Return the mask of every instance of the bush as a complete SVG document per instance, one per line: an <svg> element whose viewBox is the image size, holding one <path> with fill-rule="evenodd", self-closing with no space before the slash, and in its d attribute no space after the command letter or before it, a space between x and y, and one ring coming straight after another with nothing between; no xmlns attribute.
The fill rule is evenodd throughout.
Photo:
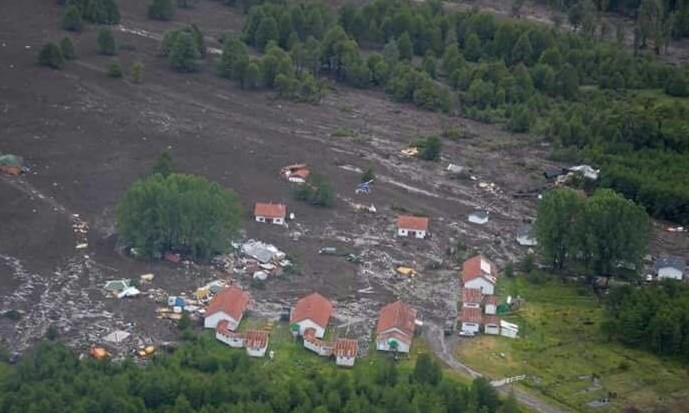
<svg viewBox="0 0 689 413"><path fill-rule="evenodd" d="M121 78L122 76L122 66L120 62L116 60L111 63L108 69L108 76L114 78Z"/></svg>
<svg viewBox="0 0 689 413"><path fill-rule="evenodd" d="M175 6L172 0L152 0L151 4L148 6L148 10L147 12L149 19L155 20L168 21L173 19L175 14Z"/></svg>
<svg viewBox="0 0 689 413"><path fill-rule="evenodd" d="M64 66L64 57L61 48L54 42L50 42L43 46L43 47L39 53L39 63L40 65L49 67L53 69L62 69Z"/></svg>
<svg viewBox="0 0 689 413"><path fill-rule="evenodd" d="M83 28L84 24L81 11L77 6L73 5L69 5L65 10L62 20L61 24L63 29L70 31L80 32Z"/></svg>
<svg viewBox="0 0 689 413"><path fill-rule="evenodd" d="M328 207L332 206L334 199L334 192L330 180L323 175L312 172L307 180L307 182L298 186L294 193L296 199L307 202L313 205Z"/></svg>
<svg viewBox="0 0 689 413"><path fill-rule="evenodd" d="M462 130L459 126L453 126L443 130L442 135L445 138L452 140L456 140L461 139L464 135L463 131Z"/></svg>
<svg viewBox="0 0 689 413"><path fill-rule="evenodd" d="M200 56L196 42L192 34L181 30L174 38L174 42L170 50L168 57L169 62L172 68L180 72L193 72L199 69L198 61Z"/></svg>
<svg viewBox="0 0 689 413"><path fill-rule="evenodd" d="M60 41L60 48L62 53L65 60L74 60L77 56L75 47L73 42L71 38L66 36Z"/></svg>
<svg viewBox="0 0 689 413"><path fill-rule="evenodd" d="M112 56L117 54L117 47L115 39L113 33L110 29L106 28L102 28L98 31L97 42L97 47L98 53L105 55Z"/></svg>
<svg viewBox="0 0 689 413"><path fill-rule="evenodd" d="M137 61L132 64L131 71L132 80L136 83L140 83L142 79L143 75L143 65L141 62Z"/></svg>
<svg viewBox="0 0 689 413"><path fill-rule="evenodd" d="M194 6L196 2L196 0L177 0L177 6L181 8L190 8Z"/></svg>
<svg viewBox="0 0 689 413"><path fill-rule="evenodd" d="M442 148L442 143L438 136L433 135L419 138L414 145L418 150L417 157L424 160L434 161L439 160Z"/></svg>

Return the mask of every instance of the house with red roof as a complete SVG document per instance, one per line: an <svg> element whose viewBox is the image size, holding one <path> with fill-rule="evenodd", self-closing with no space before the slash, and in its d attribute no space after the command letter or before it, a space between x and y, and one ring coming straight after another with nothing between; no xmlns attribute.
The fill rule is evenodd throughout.
<svg viewBox="0 0 689 413"><path fill-rule="evenodd" d="M307 164L294 164L283 167L281 171L282 175L290 182L295 183L305 183L307 179L310 174L310 170Z"/></svg>
<svg viewBox="0 0 689 413"><path fill-rule="evenodd" d="M314 352L320 356L327 357L331 356L333 351L333 343L324 341L316 337L316 329L309 327L304 331L303 338L303 343L304 347Z"/></svg>
<svg viewBox="0 0 689 413"><path fill-rule="evenodd" d="M358 341L354 339L338 338L335 342L332 354L335 356L337 366L349 367L353 367L358 353Z"/></svg>
<svg viewBox="0 0 689 413"><path fill-rule="evenodd" d="M245 333L244 338L244 346L246 350L248 356L253 357L264 357L267 349L268 348L269 338L268 332L264 331L254 330L250 330Z"/></svg>
<svg viewBox="0 0 689 413"><path fill-rule="evenodd" d="M396 222L398 236L405 237L414 237L420 239L422 239L426 237L428 233L429 223L429 219L426 217L422 217L403 215L399 215Z"/></svg>
<svg viewBox="0 0 689 413"><path fill-rule="evenodd" d="M494 315L497 313L498 297L494 295L489 295L484 298L484 308L485 314L490 315Z"/></svg>
<svg viewBox="0 0 689 413"><path fill-rule="evenodd" d="M485 295L493 295L498 274L496 265L480 254L467 260L463 263L462 278L463 284L463 288L473 288L478 289Z"/></svg>
<svg viewBox="0 0 689 413"><path fill-rule="evenodd" d="M500 327L501 321L499 317L495 315L487 315L483 317L483 321L484 333L494 335L500 335Z"/></svg>
<svg viewBox="0 0 689 413"><path fill-rule="evenodd" d="M461 324L461 332L466 335L474 335L480 331L480 327L482 320L482 314L480 308L467 307L463 307L461 313L459 320Z"/></svg>
<svg viewBox="0 0 689 413"><path fill-rule="evenodd" d="M395 351L405 353L409 352L414 334L416 322L417 311L409 305L401 301L397 301L383 307L380 312L379 318L376 330L376 348L380 351Z"/></svg>
<svg viewBox="0 0 689 413"><path fill-rule="evenodd" d="M204 327L216 329L221 321L227 321L226 329L230 331L235 331L239 325L245 312L249 308L250 298L249 293L236 286L230 286L220 291L213 297L208 306L204 315Z"/></svg>
<svg viewBox="0 0 689 413"><path fill-rule="evenodd" d="M270 223L278 225L284 225L286 217L286 205L282 204L264 203L256 203L254 211L255 221L261 223Z"/></svg>
<svg viewBox="0 0 689 413"><path fill-rule="evenodd" d="M483 300L483 294L481 290L477 288L461 288L462 298L462 307L468 307L479 308Z"/></svg>
<svg viewBox="0 0 689 413"><path fill-rule="evenodd" d="M290 315L290 322L291 328L294 334L304 336L305 331L311 327L314 331L314 337L320 339L324 337L326 329L332 315L332 311L333 307L330 301L316 292L313 293L298 300Z"/></svg>

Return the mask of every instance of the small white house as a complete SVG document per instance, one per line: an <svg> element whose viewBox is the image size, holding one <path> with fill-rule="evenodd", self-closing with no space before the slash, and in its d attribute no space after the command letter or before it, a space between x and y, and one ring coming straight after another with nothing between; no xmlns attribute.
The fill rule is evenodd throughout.
<svg viewBox="0 0 689 413"><path fill-rule="evenodd" d="M221 320L216 327L216 333L215 335L216 339L234 348L240 348L244 347L244 334L234 332L229 330L227 320Z"/></svg>
<svg viewBox="0 0 689 413"><path fill-rule="evenodd" d="M491 296L486 296L484 300L484 306L485 314L490 315L494 315L497 313L497 309L498 297L493 295L489 295Z"/></svg>
<svg viewBox="0 0 689 413"><path fill-rule="evenodd" d="M333 351L336 361L336 365L346 367L353 367L355 363L356 357L358 353L358 340L341 338L336 340Z"/></svg>
<svg viewBox="0 0 689 413"><path fill-rule="evenodd" d="M278 225L284 225L287 213L286 212L286 206L282 204L262 203L257 203L255 206L254 214L256 222L263 223L270 223Z"/></svg>
<svg viewBox="0 0 689 413"><path fill-rule="evenodd" d="M481 255L477 255L465 261L463 264L462 276L463 280L463 288L469 288L478 289L485 295L493 295L498 273L497 272L497 267L490 261Z"/></svg>
<svg viewBox="0 0 689 413"><path fill-rule="evenodd" d="M479 210L474 212L470 214L468 218L469 222L477 224L482 224L480 225L487 223L489 220L489 215L488 211Z"/></svg>
<svg viewBox="0 0 689 413"><path fill-rule="evenodd" d="M496 316L485 316L483 321L484 331L485 334L496 335L500 335L500 319Z"/></svg>
<svg viewBox="0 0 689 413"><path fill-rule="evenodd" d="M376 348L380 351L394 351L402 353L409 353L416 325L416 310L407 304L401 301L397 301L383 307L380 312L376 332Z"/></svg>
<svg viewBox="0 0 689 413"><path fill-rule="evenodd" d="M428 233L429 220L427 217L405 216L398 216L397 221L397 234L401 237L413 237L418 239L422 239L426 237Z"/></svg>
<svg viewBox="0 0 689 413"><path fill-rule="evenodd" d="M503 320L500 320L500 335L510 338L516 338L518 337L519 327L517 324L507 322Z"/></svg>
<svg viewBox="0 0 689 413"><path fill-rule="evenodd" d="M471 335L479 333L482 317L480 308L463 307L460 317L461 327L461 331L465 334Z"/></svg>
<svg viewBox="0 0 689 413"><path fill-rule="evenodd" d="M244 345L246 349L247 355L251 357L264 357L267 349L269 341L269 337L268 333L264 331L251 330L247 331L244 337Z"/></svg>
<svg viewBox="0 0 689 413"><path fill-rule="evenodd" d="M518 228L517 235L516 239L519 244L523 246L536 246L537 242L536 238L534 234L532 225L526 224Z"/></svg>
<svg viewBox="0 0 689 413"><path fill-rule="evenodd" d="M301 336L305 336L305 332L309 329L314 329L314 338L323 338L330 319L332 314L332 304L328 299L315 292L298 300L290 315L290 323L293 333Z"/></svg>
<svg viewBox="0 0 689 413"><path fill-rule="evenodd" d="M204 327L216 329L218 325L223 320L227 322L226 328L230 331L236 330L242 320L243 316L249 305L250 299L249 294L237 286L232 286L219 291L210 302L204 316Z"/></svg>
<svg viewBox="0 0 689 413"><path fill-rule="evenodd" d="M333 351L332 343L321 340L315 337L315 330L312 328L308 328L305 332L303 336L303 343L304 347L316 353L317 355L327 357L331 355Z"/></svg>
<svg viewBox="0 0 689 413"><path fill-rule="evenodd" d="M659 257L654 264L655 271L659 279L673 279L682 280L684 272L686 268L686 261L680 257L667 256L663 257Z"/></svg>

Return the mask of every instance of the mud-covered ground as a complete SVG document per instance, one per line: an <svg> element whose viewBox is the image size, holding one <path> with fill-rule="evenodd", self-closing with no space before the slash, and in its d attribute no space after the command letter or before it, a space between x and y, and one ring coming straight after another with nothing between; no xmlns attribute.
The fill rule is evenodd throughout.
<svg viewBox="0 0 689 413"><path fill-rule="evenodd" d="M363 334L374 324L380 306L399 297L415 304L425 319L439 322L456 315L457 267L446 253L451 239L459 240L470 250L480 251L501 265L525 252L514 242L515 230L523 221L534 217L535 200L513 200L511 191L545 184L540 174L548 149L533 137L510 135L496 127L425 112L388 101L382 93L334 87L318 106L275 100L271 92L247 92L214 75L215 56L212 49L200 74L174 74L159 55L161 33L189 21L198 24L213 49L221 33L241 31L243 15L216 2L203 0L195 10L180 10L174 23L146 21L143 1L121 0L122 22L115 30L126 74L133 60L145 63L143 83L106 77L110 59L96 54L96 26L74 36L80 58L59 72L36 66L36 56L41 45L67 34L59 29L60 8L49 1L30 0L0 3L0 152L22 155L31 171L19 178L0 176L0 313L15 309L22 314L18 320L0 316L0 338L11 350L20 351L45 334L49 325L55 325L63 339L80 350L100 341L103 335L134 323L132 345L173 340L177 336L170 321L156 318L157 303L147 296L124 301L106 296L101 289L106 280L156 273L156 278L146 287L174 294L189 292L213 279L227 277L206 266L177 266L168 263L136 261L117 252L113 209L129 184L147 173L161 151L171 150L177 170L202 175L236 191L247 211L245 236L272 243L297 258L303 274L271 279L263 289L254 288L245 277L230 277L252 291L255 314L276 317L282 305L291 305L302 295L315 289L336 301L335 314L342 335ZM332 179L338 195L332 209L318 209L292 200L288 183L278 177L280 167L296 162L306 162ZM398 152L419 134L434 133L458 125L468 137L456 141L444 140L443 161L430 163L404 157ZM400 210L430 215L432 238L421 241L395 238L394 220ZM254 202L285 201L297 219L286 228L256 224L249 219ZM378 177L372 195L354 195L361 171L372 164ZM333 246L362 255L362 265L316 253L322 246ZM453 180L444 170L450 162L469 167L478 180ZM663 233L663 248L687 251L686 235ZM467 215L479 206L491 210L491 221L483 226L467 223ZM420 274L412 281L396 279L394 269L397 264L415 265ZM375 204L377 214L355 213L351 203ZM75 215L90 227L86 235L73 231ZM357 136L333 137L337 128L350 128ZM480 183L495 183L497 189L489 191L480 187ZM86 236L89 248L76 249ZM442 269L426 269L436 261Z"/></svg>

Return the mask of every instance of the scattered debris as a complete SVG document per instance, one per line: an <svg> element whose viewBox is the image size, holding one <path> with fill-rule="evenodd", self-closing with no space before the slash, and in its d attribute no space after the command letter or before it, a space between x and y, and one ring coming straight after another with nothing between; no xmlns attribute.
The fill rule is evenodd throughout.
<svg viewBox="0 0 689 413"><path fill-rule="evenodd" d="M373 178L371 180L359 184L357 187L355 191L356 194L367 194L371 193L372 189L372 185L374 182Z"/></svg>
<svg viewBox="0 0 689 413"><path fill-rule="evenodd" d="M173 263L180 263L182 259L181 254L174 252L170 251L166 251L163 256L164 260Z"/></svg>
<svg viewBox="0 0 689 413"><path fill-rule="evenodd" d="M108 342L115 343L120 343L129 338L131 334L131 333L125 331L117 330L119 331L114 331L104 337L103 336L103 340Z"/></svg>
<svg viewBox="0 0 689 413"><path fill-rule="evenodd" d="M396 268L397 273L398 273L405 276L411 278L413 278L417 275L416 270L410 267L402 266L400 266Z"/></svg>
<svg viewBox="0 0 689 413"><path fill-rule="evenodd" d="M136 287L130 286L121 292L117 294L117 298L126 298L139 296L142 293Z"/></svg>
<svg viewBox="0 0 689 413"><path fill-rule="evenodd" d="M104 289L113 293L118 294L124 291L130 287L131 281L130 279L122 279L120 280L115 280L107 281L104 287Z"/></svg>
<svg viewBox="0 0 689 413"><path fill-rule="evenodd" d="M102 347L92 346L89 352L89 355L93 358L97 360L100 360L111 357L111 355L106 349Z"/></svg>
<svg viewBox="0 0 689 413"><path fill-rule="evenodd" d="M400 150L401 154L408 157L414 157L418 155L419 151L417 147L410 147Z"/></svg>
<svg viewBox="0 0 689 413"><path fill-rule="evenodd" d="M151 273L147 273L149 274L144 274L139 277L140 281L140 283L147 283L152 281L155 277L155 275Z"/></svg>
<svg viewBox="0 0 689 413"><path fill-rule="evenodd" d="M4 155L0 154L0 172L6 173L11 175L16 176L20 175L22 171L23 159L19 156L8 154Z"/></svg>
<svg viewBox="0 0 689 413"><path fill-rule="evenodd" d="M489 220L489 212L484 210L477 210L469 215L468 220L473 223L479 224L481 225L487 223Z"/></svg>
<svg viewBox="0 0 689 413"><path fill-rule="evenodd" d="M601 170L592 168L590 165L577 165L579 166L574 166L568 169L570 172L582 174L585 178L592 180L597 180Z"/></svg>
<svg viewBox="0 0 689 413"><path fill-rule="evenodd" d="M295 164L286 166L281 169L281 175L290 182L295 183L305 183L307 178L310 174L310 170L307 164Z"/></svg>

